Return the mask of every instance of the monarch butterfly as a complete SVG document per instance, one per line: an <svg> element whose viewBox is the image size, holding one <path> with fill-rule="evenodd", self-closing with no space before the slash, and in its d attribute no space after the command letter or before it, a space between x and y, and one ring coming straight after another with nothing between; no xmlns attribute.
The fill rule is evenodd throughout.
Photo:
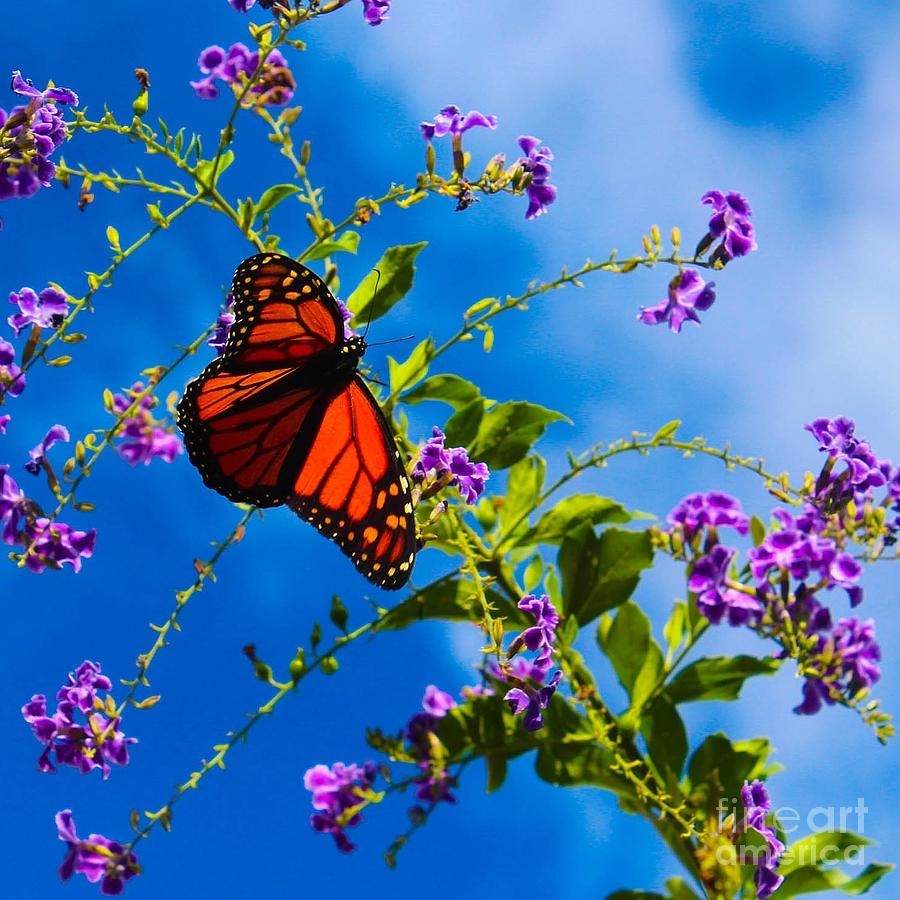
<svg viewBox="0 0 900 900"><path fill-rule="evenodd" d="M404 464L384 413L356 369L368 345L361 336L345 337L340 308L321 278L287 256L265 252L246 259L238 266L232 285L235 318L222 354L187 386L176 411L190 459L199 470L205 484L231 500L266 507L285 504L337 544L366 578L385 589L400 589L410 577L418 544L409 483Z"/></svg>

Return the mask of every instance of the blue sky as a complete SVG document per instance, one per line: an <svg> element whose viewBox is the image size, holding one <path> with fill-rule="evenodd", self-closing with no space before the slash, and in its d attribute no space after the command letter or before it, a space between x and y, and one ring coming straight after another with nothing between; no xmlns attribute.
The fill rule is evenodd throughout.
<svg viewBox="0 0 900 900"><path fill-rule="evenodd" d="M308 30L309 51L292 61L304 110L296 133L313 141L312 170L336 219L358 197L413 178L424 156L416 124L450 101L499 116L499 129L467 135L476 165L501 149L513 156L518 134L535 133L554 149L559 200L546 217L526 223L524 199L492 198L459 215L438 200L386 214L366 229L361 252L341 272L352 287L389 245L427 239L413 295L373 331L373 339L451 334L468 304L618 249L629 254L651 223L681 226L687 245L701 236L707 218L698 198L710 187L741 190L753 204L761 250L716 276L719 298L701 327L676 336L635 323L636 309L662 299L669 271L597 276L500 321L491 356L468 344L445 361L498 399L528 399L564 411L575 424L553 426L541 449L558 472L565 452L681 417L685 430L798 473L819 463L815 446L800 424L820 415L850 414L879 454L900 459L895 345L900 321L895 225L898 202L900 13L889 3L804 2L611 4L576 0L554 5L396 0L389 23L365 28L355 4ZM0 682L6 815L1 824L6 896L89 896L88 884L58 885L53 812L70 805L81 830L125 836L130 808L155 809L240 718L264 698L239 649L251 640L271 662L287 660L338 591L360 624L372 593L341 556L285 511L271 512L220 565L220 579L190 604L182 632L150 673L162 704L125 722L140 739L130 766L106 782L64 771L51 778L33 770L37 752L18 711L33 691L50 693L83 658L97 659L114 678L130 676L135 656L152 642L147 621L161 621L211 539L225 535L239 514L204 488L187 461L132 470L110 455L86 487L99 537L97 554L78 576L0 569L8 632ZM355 647L332 680L314 679L178 809L172 835L158 835L141 847L145 873L127 887L129 896L290 896L366 889L368 897L427 889L431 897L491 896L511 888L563 898L601 897L619 887L658 888L677 868L648 830L596 791L557 791L535 779L529 759L516 762L503 792L485 796L481 771L469 772L456 807L441 810L387 871L380 854L404 824L404 800L373 810L355 836L361 848L347 859L309 829L302 771L317 762L365 760L364 727L397 728L414 712L428 682L453 690L470 681L480 639L473 628L430 625ZM69 370L36 370L3 444L3 461L15 462L58 420L78 434L103 425L101 390L129 384L143 367L165 361L211 320L235 265L249 252L226 222L199 211L145 248L100 295ZM196 100L187 85L203 46L242 40L245 21L222 0L203 0L176 11L98 1L86 9L51 0L41 6L46 27L0 34L0 66L74 88L96 113L105 101L127 119L138 65L151 71L153 112L214 139L228 106ZM788 670L745 691L746 702L687 711L693 737L724 728L736 739L770 733L786 771L770 784L777 804L804 810L867 801L866 835L884 842L883 859L898 840L895 748L882 749L851 714L834 709L804 720L791 715L800 686ZM0 263L7 291L54 280L80 294L84 271L104 268L106 225L133 239L145 228L144 195L103 193L83 215L74 208L75 196L55 186L27 203L4 203ZM728 473L713 463L662 457L622 461L578 485L661 515L690 490L725 488L763 515L773 506L751 476ZM886 562L867 575L864 613L875 617L886 663L879 693L889 711L899 706L895 568ZM239 123L237 161L222 184L229 196L256 195L274 177L288 181L256 121ZM63 151L69 163L163 172L121 140L79 138ZM684 587L678 570L663 566L642 584L637 598L658 622ZM289 249L307 243L302 208L284 205L275 227ZM706 652L762 651L752 638L717 629ZM436 407L411 418L424 434ZM366 359L384 372L384 348L374 348ZM424 553L422 577L444 563ZM600 684L616 697L612 674L602 668ZM871 896L894 896L890 881Z"/></svg>

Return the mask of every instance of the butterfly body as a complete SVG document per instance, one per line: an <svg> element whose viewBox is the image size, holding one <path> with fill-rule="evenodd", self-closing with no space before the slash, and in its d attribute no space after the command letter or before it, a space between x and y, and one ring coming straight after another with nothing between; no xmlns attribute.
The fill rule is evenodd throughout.
<svg viewBox="0 0 900 900"><path fill-rule="evenodd" d="M285 504L340 546L366 578L387 589L399 589L409 578L417 547L416 530L407 474L389 425L357 369L367 345L360 336L345 337L339 307L320 278L290 258L268 252L247 259L238 267L232 287L235 319L222 355L188 385L177 409L189 456L206 484L233 501L267 507Z"/></svg>

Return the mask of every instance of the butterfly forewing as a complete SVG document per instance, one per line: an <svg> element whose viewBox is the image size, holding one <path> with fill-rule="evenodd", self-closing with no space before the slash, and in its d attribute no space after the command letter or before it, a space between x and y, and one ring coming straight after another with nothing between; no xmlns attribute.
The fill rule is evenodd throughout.
<svg viewBox="0 0 900 900"><path fill-rule="evenodd" d="M320 278L291 259L275 254L260 254L244 261L236 272L232 288L235 319L223 354L188 386L178 406L178 419L191 460L198 467L206 484L232 500L266 506L286 504L339 545L366 578L387 589L398 589L409 579L416 551L416 526L405 467L381 408L354 368L365 346L360 340L344 342L341 310Z"/></svg>

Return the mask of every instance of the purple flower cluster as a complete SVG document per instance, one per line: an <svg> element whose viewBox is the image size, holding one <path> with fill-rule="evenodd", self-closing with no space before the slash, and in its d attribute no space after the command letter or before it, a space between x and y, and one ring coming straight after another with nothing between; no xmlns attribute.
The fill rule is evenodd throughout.
<svg viewBox="0 0 900 900"><path fill-rule="evenodd" d="M15 93L27 99L25 104L13 107L8 113L0 107L0 201L13 198L33 196L42 186L49 186L54 178L56 169L50 157L66 138L66 127L58 107L67 105L78 106L78 96L71 90L50 86L44 91L39 90L18 71L13 71L11 88Z"/></svg>
<svg viewBox="0 0 900 900"><path fill-rule="evenodd" d="M737 552L733 549L718 544L706 555L696 559L692 565L688 583L689 590L697 595L697 604L700 611L711 623L718 624L727 616L729 624L733 626L743 625L756 620L763 613L763 605L756 596L741 591L729 585L728 579L731 562Z"/></svg>
<svg viewBox="0 0 900 900"><path fill-rule="evenodd" d="M756 780L751 783L745 783L740 791L745 815L738 833L744 833L749 829L754 831L766 841L766 847L762 853L754 853L756 869L754 876L758 900L765 900L773 894L785 879L777 874L780 859L785 850L784 844L777 838L774 828L766 824L766 818L772 806L767 790L761 781Z"/></svg>
<svg viewBox="0 0 900 900"><path fill-rule="evenodd" d="M740 501L724 493L712 491L705 493L694 493L685 497L672 511L666 519L673 526L681 526L685 540L689 542L699 533L706 529L714 533L718 528L727 527L733 528L743 535L747 534L749 527L749 517L743 512Z"/></svg>
<svg viewBox="0 0 900 900"><path fill-rule="evenodd" d="M235 317L232 311L234 300L233 295L229 293L224 306L217 317L215 330L207 341L207 345L215 349L218 356L222 355L230 333L230 330L235 321Z"/></svg>
<svg viewBox="0 0 900 900"><path fill-rule="evenodd" d="M695 269L686 269L679 272L669 283L667 299L652 307L642 307L636 319L651 326L667 322L672 332L679 333L684 323L689 321L699 325L700 321L697 311L706 311L712 306L716 298L713 282L706 283Z"/></svg>
<svg viewBox="0 0 900 900"><path fill-rule="evenodd" d="M417 760L417 765L423 773L412 782L416 785L415 798L432 806L442 801L452 803L457 802L450 789L455 786L455 780L434 749L441 746L435 735L440 719L446 716L448 711L458 706L452 696L433 685L428 685L421 703L424 711L414 714L407 724L405 734L409 751Z"/></svg>
<svg viewBox="0 0 900 900"><path fill-rule="evenodd" d="M474 504L479 496L483 493L486 480L490 478L490 471L486 463L474 463L469 460L467 451L465 447L445 448L445 436L439 427L434 426L432 436L420 450L418 458L412 470L412 479L420 485L430 478L434 480L433 488L439 489L445 486L457 486L461 497L469 504Z"/></svg>
<svg viewBox="0 0 900 900"><path fill-rule="evenodd" d="M183 452L183 446L181 440L174 432L162 427L162 422L154 418L152 411L157 405L156 399L148 394L142 398L130 417L124 420L117 449L121 457L133 467L142 461L147 466L155 458L160 458L169 463L173 462L177 456ZM145 390L145 386L140 382L136 382L127 392L114 395L111 412L119 417L127 412L134 402L135 398Z"/></svg>
<svg viewBox="0 0 900 900"><path fill-rule="evenodd" d="M515 657L522 649L539 654L531 661L516 657L505 671L495 663L487 669L498 680L515 683L505 694L504 698L514 715L524 714L523 725L527 731L536 731L543 727L542 710L546 709L558 685L562 674L559 670L547 681L555 648L556 630L560 621L559 615L547 594L538 598L533 595L527 595L518 602L518 607L534 618L535 624L527 628L512 640L507 652L509 658Z"/></svg>
<svg viewBox="0 0 900 900"><path fill-rule="evenodd" d="M189 83L201 99L215 99L218 95L218 86L216 82L220 80L238 94L249 79L255 75L259 67L260 55L258 50L252 52L242 43L235 43L226 51L218 45L209 46L202 51L197 64L205 77ZM247 99L260 106L282 106L291 101L296 83L285 58L277 49L273 49L266 59L257 81L250 90Z"/></svg>
<svg viewBox="0 0 900 900"><path fill-rule="evenodd" d="M389 17L390 6L391 0L362 0L364 9L363 12L364 21L371 26L375 26L379 25Z"/></svg>
<svg viewBox="0 0 900 900"><path fill-rule="evenodd" d="M846 416L833 419L819 418L803 426L819 441L820 451L828 453L828 458L816 482L813 501L819 509L828 512L837 510L853 500L859 508L874 500L874 490L886 486L888 495L885 502L890 503L900 500L900 468L895 469L890 461L878 459L868 442L855 436L855 423ZM843 464L841 471L835 470Z"/></svg>
<svg viewBox="0 0 900 900"><path fill-rule="evenodd" d="M50 285L39 293L28 287L21 288L19 292L10 292L9 301L18 306L20 311L8 317L8 321L17 338L23 330L29 326L36 326L40 329L47 328L59 328L68 313L68 299L65 293Z"/></svg>
<svg viewBox="0 0 900 900"><path fill-rule="evenodd" d="M525 216L528 221L546 213L548 208L557 198L557 188L549 182L551 168L549 161L554 158L551 149L541 144L540 139L532 136L520 136L517 142L525 155L518 160L517 165L532 178L526 188L529 203Z"/></svg>
<svg viewBox="0 0 900 900"><path fill-rule="evenodd" d="M350 852L356 848L347 836L345 829L359 824L363 820L357 808L364 804L371 791L377 772L374 762L368 762L361 767L354 764L347 765L337 762L330 767L320 764L308 769L304 776L304 787L312 793L312 806L318 811L311 816L310 823L316 832L332 834L339 849L343 852Z"/></svg>
<svg viewBox="0 0 900 900"><path fill-rule="evenodd" d="M716 190L710 190L701 199L701 203L712 206L712 215L709 222L707 235L701 242L696 255L699 256L717 241L721 241L713 251L711 257L712 262L726 263L733 258L746 255L757 248L754 227L750 221L752 213L748 200L737 192L724 193Z"/></svg>
<svg viewBox="0 0 900 900"><path fill-rule="evenodd" d="M104 715L100 712L113 713L116 708L109 696L105 702L98 697L97 691L110 691L112 686L109 678L100 674L100 665L85 660L56 694L57 708L55 713L48 715L46 695L35 694L22 708L22 714L38 741L45 747L38 761L38 770L47 773L56 772L56 766L68 765L77 768L83 775L99 767L105 780L110 774L110 763L121 766L129 762L128 745L136 742L136 738L126 737L118 728L121 717ZM75 720L79 712L85 718L84 724Z"/></svg>
<svg viewBox="0 0 900 900"><path fill-rule="evenodd" d="M117 896L122 894L125 882L141 872L136 855L121 844L98 834L90 834L87 839L80 839L77 835L71 810L65 808L55 816L59 839L67 844L67 853L59 869L60 878L65 882L75 874L83 874L91 884L100 881L100 892L106 896Z"/></svg>
<svg viewBox="0 0 900 900"><path fill-rule="evenodd" d="M95 548L96 532L92 529L87 533L40 515L37 505L25 496L15 481L8 473L8 466L2 465L0 469L0 520L2 541L9 545L18 545L30 548L25 557L25 566L31 571L41 574L46 568L61 569L64 564L69 563L76 573L80 570L82 558L91 557Z"/></svg>
<svg viewBox="0 0 900 900"><path fill-rule="evenodd" d="M840 696L851 699L861 690L870 688L880 677L881 673L877 665L881 657L880 648L875 639L875 627L872 619L862 622L854 617L840 619L836 627L829 630L830 616L824 608L819 607L817 616L810 616L809 631L819 630L816 650L822 671L814 676L807 676L803 689L803 702L794 709L796 713L805 715L818 713L824 703L832 706Z"/></svg>
<svg viewBox="0 0 900 900"><path fill-rule="evenodd" d="M847 590L853 607L862 601L862 591L855 585L862 575L862 566L848 553L839 551L835 539L820 534L823 522L814 509L808 509L800 516L794 516L785 509L776 509L772 514L780 527L770 532L760 545L749 550L751 572L761 591L767 590L771 579L780 580L784 573L796 581L802 582L814 574L818 579L813 591L823 588L842 587Z"/></svg>

